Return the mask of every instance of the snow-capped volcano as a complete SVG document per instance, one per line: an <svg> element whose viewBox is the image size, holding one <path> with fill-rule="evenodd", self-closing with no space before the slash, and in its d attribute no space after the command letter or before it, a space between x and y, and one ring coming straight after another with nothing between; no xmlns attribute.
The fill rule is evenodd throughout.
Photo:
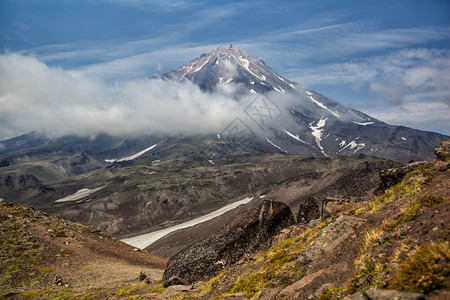
<svg viewBox="0 0 450 300"><path fill-rule="evenodd" d="M259 58L250 56L239 49L223 45L208 54L203 54L188 64L161 75L172 80L189 80L199 86L203 91L213 93L221 90L221 85L233 85L236 97L240 101L247 101L244 116L237 124L230 124L238 131L256 136L259 143L264 145L264 151L270 151L309 156L328 156L366 154L401 161L433 159L433 150L443 140L449 138L440 134L416 130L406 127L389 125L357 110L346 107L337 102L310 89L301 86L277 74Z"/></svg>
<svg viewBox="0 0 450 300"><path fill-rule="evenodd" d="M259 58L247 55L245 52L231 46L222 45L210 53L202 55L188 64L162 75L172 79L180 79L178 80L188 79L199 85L202 90L209 91L214 91L218 84L228 84L230 83L241 84L246 87L249 93L259 93L271 91L271 90L283 93L297 89L294 83L277 74L270 68Z"/></svg>

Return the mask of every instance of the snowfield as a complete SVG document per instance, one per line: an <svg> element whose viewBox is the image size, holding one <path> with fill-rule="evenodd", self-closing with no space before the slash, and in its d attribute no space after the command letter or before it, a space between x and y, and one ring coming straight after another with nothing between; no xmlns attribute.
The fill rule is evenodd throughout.
<svg viewBox="0 0 450 300"><path fill-rule="evenodd" d="M128 238L122 239L121 241L138 248L143 249L147 247L156 241L170 233L182 229L194 226L198 224L203 223L219 216L242 205L249 203L253 198L249 197L242 200L233 203L223 207L213 212L195 219L167 228L144 234Z"/></svg>

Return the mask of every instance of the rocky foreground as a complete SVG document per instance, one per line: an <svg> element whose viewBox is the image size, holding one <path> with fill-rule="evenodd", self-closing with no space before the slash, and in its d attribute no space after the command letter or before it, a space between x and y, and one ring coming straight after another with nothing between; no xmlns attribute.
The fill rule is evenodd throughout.
<svg viewBox="0 0 450 300"><path fill-rule="evenodd" d="M300 207L295 224L289 206L265 198L261 205L245 212L230 222L218 233L181 251L169 260L162 276L165 261L128 246L86 227L57 219L24 206L2 204L0 208L1 233L1 281L0 298L49 298L70 299L74 298L113 299L119 298L140 299L393 299L450 299L450 160L449 141L437 149L437 161L427 163L419 163L385 171L382 175L381 195L365 202L356 202L334 198L320 199L308 198Z"/></svg>

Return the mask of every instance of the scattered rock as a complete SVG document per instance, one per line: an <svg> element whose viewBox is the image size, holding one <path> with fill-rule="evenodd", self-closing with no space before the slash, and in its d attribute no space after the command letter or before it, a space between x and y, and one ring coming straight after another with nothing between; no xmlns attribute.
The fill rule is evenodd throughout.
<svg viewBox="0 0 450 300"><path fill-rule="evenodd" d="M297 218L297 222L300 223L307 223L313 220L320 218L320 209L318 204L314 197L308 197L301 203L298 211Z"/></svg>
<svg viewBox="0 0 450 300"><path fill-rule="evenodd" d="M148 277L145 271L143 270L142 270L139 275L139 281L143 281Z"/></svg>
<svg viewBox="0 0 450 300"><path fill-rule="evenodd" d="M54 278L53 283L58 286L62 286L65 285L65 284L62 278L58 275L57 274Z"/></svg>
<svg viewBox="0 0 450 300"><path fill-rule="evenodd" d="M177 284L188 285L214 276L226 266L234 263L244 256L263 250L267 250L271 246L274 236L278 234L281 230L294 224L295 222L293 215L289 207L284 203L265 200L257 207L246 211L240 214L224 227L217 233L186 248L169 259L163 277L163 285L166 287Z"/></svg>
<svg viewBox="0 0 450 300"><path fill-rule="evenodd" d="M442 172L447 170L448 169L449 169L450 162L438 161L437 161L434 168L435 170L440 171Z"/></svg>
<svg viewBox="0 0 450 300"><path fill-rule="evenodd" d="M425 300L425 297L421 294L415 293L401 292L393 290L370 290L372 291L367 291L360 295L355 296L350 299L353 300L390 300L394 299L401 300Z"/></svg>
<svg viewBox="0 0 450 300"><path fill-rule="evenodd" d="M145 283L149 284L157 282L160 280L161 280L163 272L159 270L153 269L148 269L146 270L142 270L139 275L139 281L145 281Z"/></svg>
<svg viewBox="0 0 450 300"><path fill-rule="evenodd" d="M450 160L450 140L448 140L440 143L440 145L436 148L434 152L436 155L437 160L439 160L445 162L449 162Z"/></svg>

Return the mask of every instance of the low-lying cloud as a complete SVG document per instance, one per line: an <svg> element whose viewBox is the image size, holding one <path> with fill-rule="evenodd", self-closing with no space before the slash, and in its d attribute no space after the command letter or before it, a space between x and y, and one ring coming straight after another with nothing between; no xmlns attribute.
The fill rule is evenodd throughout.
<svg viewBox="0 0 450 300"><path fill-rule="evenodd" d="M88 77L84 73L49 67L34 57L15 54L0 55L0 140L35 130L45 132L53 136L60 136L70 134L85 136L92 136L99 133L107 133L113 135L163 134L216 133L221 131L228 123L241 113L246 104L246 100L237 101L229 97L229 93L206 93L190 82L173 82L161 79L149 79L119 83L109 85L97 78Z"/></svg>

